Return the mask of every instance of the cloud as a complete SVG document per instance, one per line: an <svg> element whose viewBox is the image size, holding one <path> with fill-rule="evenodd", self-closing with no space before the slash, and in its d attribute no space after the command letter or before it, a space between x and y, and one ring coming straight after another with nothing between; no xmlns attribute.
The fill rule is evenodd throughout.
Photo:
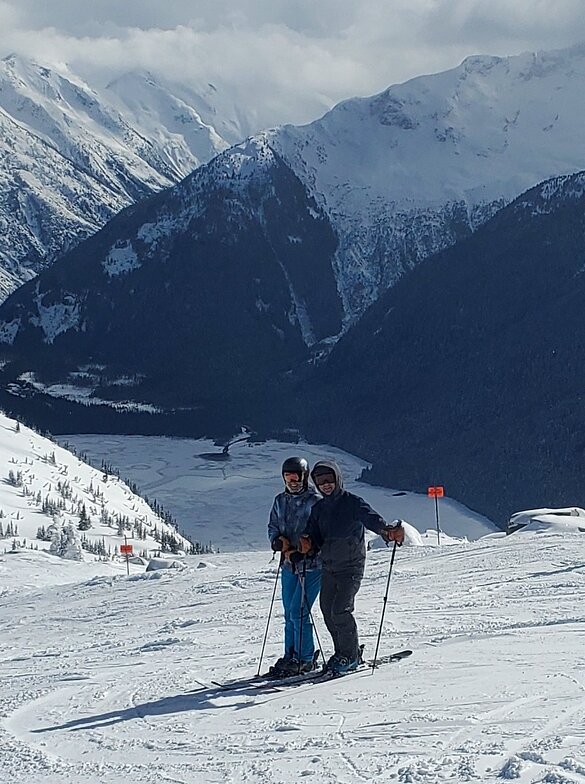
<svg viewBox="0 0 585 784"><path fill-rule="evenodd" d="M12 50L42 62L68 61L73 69L105 81L134 68L148 69L169 78L188 79L194 86L212 82L228 89L236 100L253 108L259 127L285 122L307 122L338 101L354 95L373 94L398 81L455 66L465 57L474 54L509 55L532 49L562 48L585 39L585 23L579 0L556 0L552 14L549 1L539 0L427 0L318 0L181 0L95 0L91 5L73 0L0 0L3 55Z"/></svg>

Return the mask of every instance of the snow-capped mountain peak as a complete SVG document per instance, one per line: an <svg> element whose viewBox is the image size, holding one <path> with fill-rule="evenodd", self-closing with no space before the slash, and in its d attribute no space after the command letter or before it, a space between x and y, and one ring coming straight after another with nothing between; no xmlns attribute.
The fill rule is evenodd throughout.
<svg viewBox="0 0 585 784"><path fill-rule="evenodd" d="M175 183L233 143L240 141L248 130L246 116L226 95L204 85L200 96L195 88L165 83L146 72L127 73L104 88L89 85L63 64L48 67L12 54L0 61L0 218L5 227L0 237L0 298L50 264L59 255L103 226L109 218L126 206Z"/></svg>
<svg viewBox="0 0 585 784"><path fill-rule="evenodd" d="M508 58L480 56L466 58L458 67L442 73L419 77L391 87L376 96L346 100L315 122L303 127L286 126L270 132L270 142L290 166L329 216L339 238L337 266L347 314L350 322L408 267L478 227L500 207L539 182L558 175L570 174L583 168L582 129L585 119L585 108L579 97L585 88L585 47L577 46L562 51L530 53Z"/></svg>

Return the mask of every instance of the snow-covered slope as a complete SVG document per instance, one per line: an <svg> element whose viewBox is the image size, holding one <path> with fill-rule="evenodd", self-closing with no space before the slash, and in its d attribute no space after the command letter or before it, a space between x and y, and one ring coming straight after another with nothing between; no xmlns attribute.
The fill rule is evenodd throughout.
<svg viewBox="0 0 585 784"><path fill-rule="evenodd" d="M189 550L190 545L169 522L164 520L143 498L137 495L113 473L107 458L102 462L104 469L100 470L81 460L70 451L0 412L0 461L3 473L0 482L0 552L38 549L42 552L30 562L36 568L34 585L61 579L61 572L75 580L78 575L87 574L73 565L55 566L61 559L49 553L52 530L72 525L87 545L82 557L91 564L95 573L118 573L126 564L118 557L120 544L131 543L135 555L149 558L161 550L161 539L172 537L175 541L173 549ZM99 555L108 557L106 566L96 564Z"/></svg>
<svg viewBox="0 0 585 784"><path fill-rule="evenodd" d="M176 180L181 179L198 165L208 161L219 152L251 135L257 128L244 110L236 105L224 91L220 91L211 83L197 89L189 81L182 84L171 83L148 72L133 71L126 74L109 83L100 93L107 102L112 104L133 127L138 128L146 138L154 141L162 158L174 173Z"/></svg>
<svg viewBox="0 0 585 784"><path fill-rule="evenodd" d="M74 244L98 230L115 213L135 201L179 181L191 171L250 132L246 116L209 85L201 96L192 88L160 82L149 73L129 73L102 89L89 85L65 67L51 68L11 55L0 62L0 264L0 298L4 298L20 282L27 280Z"/></svg>
<svg viewBox="0 0 585 784"><path fill-rule="evenodd" d="M327 684L261 692L250 688L223 693L211 682L256 673L276 571L266 551L189 558L187 571L81 579L77 585L19 589L0 596L0 656L4 681L0 693L0 770L10 784L152 784L163 781L204 784L228 781L256 784L291 784L300 780L338 784L373 781L424 784L453 781L579 784L585 774L583 650L584 623L582 610L584 537L582 533L517 534L444 548L403 547L396 555L379 654L409 647L414 653L408 660ZM356 610L361 638L371 656L375 650L389 565L388 550L370 552ZM282 614L276 601L262 669L280 655ZM16 571L26 585L31 555L0 556L0 578ZM331 652L330 640L317 606L313 615L326 656Z"/></svg>

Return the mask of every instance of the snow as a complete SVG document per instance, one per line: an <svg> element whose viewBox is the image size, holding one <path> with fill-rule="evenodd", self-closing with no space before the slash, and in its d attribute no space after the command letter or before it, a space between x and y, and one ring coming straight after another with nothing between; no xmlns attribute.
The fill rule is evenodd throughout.
<svg viewBox="0 0 585 784"><path fill-rule="evenodd" d="M11 345L14 341L20 327L20 318L18 318L10 321L11 322L0 321L0 343L5 343Z"/></svg>
<svg viewBox="0 0 585 784"><path fill-rule="evenodd" d="M69 374L70 379L85 379L89 385L80 386L72 383L64 383L46 384L37 380L35 374L29 371L21 374L18 378L18 382L25 382L35 389L53 397L82 402L86 405L107 405L114 409L152 413L157 413L160 409L153 405L129 400L121 401L106 400L94 395L95 390L99 383L99 377L93 377L88 374L73 373ZM111 385L118 386L131 387L137 383L136 377L123 376L110 381ZM22 394L22 388L16 384L10 384L6 387L15 395Z"/></svg>
<svg viewBox="0 0 585 784"><path fill-rule="evenodd" d="M303 126L286 125L261 134L287 162L331 220L339 239L336 263L338 285L350 323L387 287L393 285L402 272L398 263L406 246L411 264L456 241L448 238L452 212L466 209L470 229L474 229L516 196L548 178L573 174L583 168L581 123L577 118L584 106L573 97L581 93L585 70L585 48L581 45L558 51L529 53L507 58L469 57L457 67L437 74L421 76L390 87L378 95L344 101L316 121Z"/></svg>
<svg viewBox="0 0 585 784"><path fill-rule="evenodd" d="M508 532L521 531L549 531L555 529L559 531L568 530L578 531L585 529L585 510L578 507L568 507L559 509L545 508L527 510L513 514L508 523Z"/></svg>
<svg viewBox="0 0 585 784"><path fill-rule="evenodd" d="M61 63L46 67L12 54L0 61L0 188L0 300L77 242L94 233L123 208L145 196L177 182L224 149L265 126L255 118L253 109L238 102L229 87L219 93L206 85L183 85L157 80L147 73L129 73L104 88L86 82Z"/></svg>
<svg viewBox="0 0 585 784"><path fill-rule="evenodd" d="M32 324L41 328L44 334L44 341L51 345L58 335L71 329L79 329L81 317L81 304L73 293L63 293L63 301L47 305L43 303L44 294L39 293L37 286L37 294L34 300L38 315L30 318Z"/></svg>
<svg viewBox="0 0 585 784"><path fill-rule="evenodd" d="M337 784L373 781L418 784L515 779L521 784L582 781L585 775L584 618L581 602L585 576L585 538L579 529L527 529L507 537L454 501L441 498L441 547L432 523L434 503L425 497L355 483L364 462L327 446L233 443L228 461L210 458L222 451L208 442L116 436L78 436L73 440L133 473L132 478L176 498L176 508L197 517L205 508L212 519L193 528L211 531L233 551L181 558L182 567L148 572L135 563L127 577L121 561L66 561L42 551L24 550L0 555L0 656L2 671L0 698L0 780L16 784L132 784L246 782L250 784L292 784L300 779ZM277 569L263 538L271 496L280 489L279 464L290 453L338 459L351 489L357 489L390 519L401 516L411 544L396 551L379 655L406 648L414 650L410 659L329 683L284 689L221 691L213 682L256 673ZM18 466L32 481L55 482L55 472L66 467L77 492L86 492L93 468L5 416L0 417L0 452L4 465ZM390 564L389 549L380 546L368 551L366 573L355 605L360 635L370 657L375 650ZM22 526L36 526L40 516L9 483L0 483L0 508ZM282 614L278 601L271 621L262 670L280 654ZM120 510L141 502L112 477L107 482L107 503ZM312 615L326 656L332 646L318 607Z"/></svg>
<svg viewBox="0 0 585 784"><path fill-rule="evenodd" d="M160 551L160 544L154 539L155 527L178 538L182 547L187 548L188 543L121 480L109 472L89 465L61 446L0 413L0 463L2 467L0 484L0 594L24 585L28 580L31 587L62 582L76 582L94 574L119 574L126 570L125 559L116 556L120 545L126 543L133 545L135 554L144 553L150 558ZM66 526L71 522L76 530L84 507L92 527L82 533L90 543L102 542L112 555L112 560L100 562L95 555L84 551L84 562L78 564L49 555L50 539L36 539L39 529L48 529L56 523ZM12 567L18 562L18 570Z"/></svg>
<svg viewBox="0 0 585 784"><path fill-rule="evenodd" d="M578 602L585 575L582 534L526 535L454 545L447 548L405 547L397 552L380 654L407 647L415 651L409 660L332 683L277 691L220 691L211 681L256 673L275 572L266 551L205 556L212 569L198 568L199 558L187 558L187 569L86 579L72 585L25 587L0 598L2 689L0 693L0 764L5 780L19 784L113 784L170 781L186 784L214 784L222 781L289 784L302 780L348 784L372 780L435 784L448 781L580 782L585 768L583 657L584 617ZM389 564L387 550L371 551L356 609L362 639L371 655L375 646ZM265 664L280 654L281 611L278 603L270 628ZM31 566L20 555L2 558L1 566L25 574ZM327 655L331 646L318 609L314 618Z"/></svg>
<svg viewBox="0 0 585 784"><path fill-rule="evenodd" d="M139 268L141 264L130 240L120 246L116 246L111 248L102 265L106 273L111 277L119 276L130 272Z"/></svg>

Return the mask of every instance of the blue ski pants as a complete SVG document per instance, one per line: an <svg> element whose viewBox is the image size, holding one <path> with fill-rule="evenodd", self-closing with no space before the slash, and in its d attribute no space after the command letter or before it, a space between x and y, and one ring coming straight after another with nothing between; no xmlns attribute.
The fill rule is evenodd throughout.
<svg viewBox="0 0 585 784"><path fill-rule="evenodd" d="M282 599L284 611L284 642L285 656L295 655L302 661L312 660L314 653L314 646L313 631L309 611L316 599L320 590L321 574L320 570L305 571L304 579L302 573L294 573L287 569L282 569L281 576ZM303 578L304 580L304 600L302 586ZM299 642L303 650L299 651Z"/></svg>

